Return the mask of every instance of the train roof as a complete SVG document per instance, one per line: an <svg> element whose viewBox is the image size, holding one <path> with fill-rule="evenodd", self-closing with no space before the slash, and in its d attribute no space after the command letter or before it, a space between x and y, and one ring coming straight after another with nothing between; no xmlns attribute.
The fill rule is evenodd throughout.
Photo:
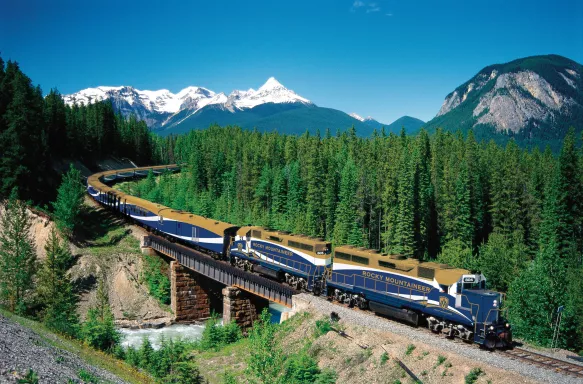
<svg viewBox="0 0 583 384"><path fill-rule="evenodd" d="M269 236L274 236L279 238L282 240L287 240L296 241L311 245L322 244L329 244L330 242L325 240L321 238L314 237L298 234L293 234L287 231L281 231L273 229L263 227L259 226L246 226L240 228L237 233L238 235L243 236L250 230L261 231L262 235L262 238Z"/></svg>
<svg viewBox="0 0 583 384"><path fill-rule="evenodd" d="M222 236L227 228L239 227L234 225L197 215L188 212L177 210L137 197L130 195L106 185L102 180L115 180L133 176L137 174L142 175L151 170L156 173L161 173L165 171L174 171L180 168L177 164L172 165L145 167L106 171L94 174L88 177L87 183L102 193L109 193L128 203L144 208L164 218L183 222L201 227Z"/></svg>
<svg viewBox="0 0 583 384"><path fill-rule="evenodd" d="M440 284L448 286L457 282L465 274L470 274L470 270L455 268L448 265L434 262L425 262L410 258L397 254L390 255L381 253L376 250L368 249L361 247L356 247L349 245L344 245L334 248L334 255L335 259L340 259L336 254L342 253L368 259L368 266L376 268L395 271L397 273L430 280L435 279ZM362 262L344 259L342 259L342 263L358 266L363 266Z"/></svg>

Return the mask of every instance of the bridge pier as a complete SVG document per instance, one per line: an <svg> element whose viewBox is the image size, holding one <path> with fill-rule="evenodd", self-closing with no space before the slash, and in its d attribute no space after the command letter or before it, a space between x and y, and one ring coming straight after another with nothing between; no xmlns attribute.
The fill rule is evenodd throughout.
<svg viewBox="0 0 583 384"><path fill-rule="evenodd" d="M269 306L269 301L260 297L253 295L236 287L228 286L222 290L223 296L223 323L227 323L233 321L239 325L244 333L246 333L248 329L252 327L254 321L258 319L260 313Z"/></svg>
<svg viewBox="0 0 583 384"><path fill-rule="evenodd" d="M175 317L175 321L181 323L188 323L208 318L210 317L211 311L220 312L220 289L215 282L211 281L202 275L195 273L186 268L176 261L171 261L171 307Z"/></svg>

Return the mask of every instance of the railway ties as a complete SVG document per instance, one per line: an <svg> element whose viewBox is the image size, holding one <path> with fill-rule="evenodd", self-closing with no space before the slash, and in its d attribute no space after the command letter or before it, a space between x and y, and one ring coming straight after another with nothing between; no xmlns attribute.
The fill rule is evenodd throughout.
<svg viewBox="0 0 583 384"><path fill-rule="evenodd" d="M518 360L563 374L569 375L578 378L583 378L583 366L581 365L571 363L558 359L557 359L533 352L518 348L511 350L504 350L498 351L501 353L512 359Z"/></svg>

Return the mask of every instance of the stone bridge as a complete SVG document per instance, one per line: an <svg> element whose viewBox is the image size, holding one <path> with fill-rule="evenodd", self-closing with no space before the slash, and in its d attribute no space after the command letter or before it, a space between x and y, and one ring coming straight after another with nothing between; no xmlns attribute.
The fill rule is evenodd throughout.
<svg viewBox="0 0 583 384"><path fill-rule="evenodd" d="M142 253L163 256L170 259L171 273L171 307L175 315L175 321L181 323L188 323L209 318L212 311L223 314L223 322L235 321L245 331L250 327L263 309L269 306L269 302L275 302L290 308L292 307L292 296L298 292L291 288L257 275L238 269L225 262L212 259L211 257L191 248L177 244L159 236L149 235L143 237L141 241Z"/></svg>

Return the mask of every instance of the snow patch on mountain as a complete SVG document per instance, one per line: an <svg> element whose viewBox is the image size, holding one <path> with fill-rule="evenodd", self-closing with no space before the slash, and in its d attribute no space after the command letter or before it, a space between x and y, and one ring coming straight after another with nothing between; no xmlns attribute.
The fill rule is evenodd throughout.
<svg viewBox="0 0 583 384"><path fill-rule="evenodd" d="M218 105L223 109L234 113L238 110L249 109L265 103L300 103L308 105L312 104L309 100L286 88L272 76L257 90L251 88L246 91L234 90L228 96L223 93L216 93L206 88L195 86L190 86L175 94L165 89L155 91L145 90L140 90L127 86L103 86L85 89L73 94L64 96L64 102L70 105L77 104L88 104L108 99L126 116L133 113L139 118L146 121L152 127L164 126L169 123L177 124L209 105ZM179 121L174 121L174 115Z"/></svg>
<svg viewBox="0 0 583 384"><path fill-rule="evenodd" d="M362 122L366 119L357 114L353 112L348 115Z"/></svg>

